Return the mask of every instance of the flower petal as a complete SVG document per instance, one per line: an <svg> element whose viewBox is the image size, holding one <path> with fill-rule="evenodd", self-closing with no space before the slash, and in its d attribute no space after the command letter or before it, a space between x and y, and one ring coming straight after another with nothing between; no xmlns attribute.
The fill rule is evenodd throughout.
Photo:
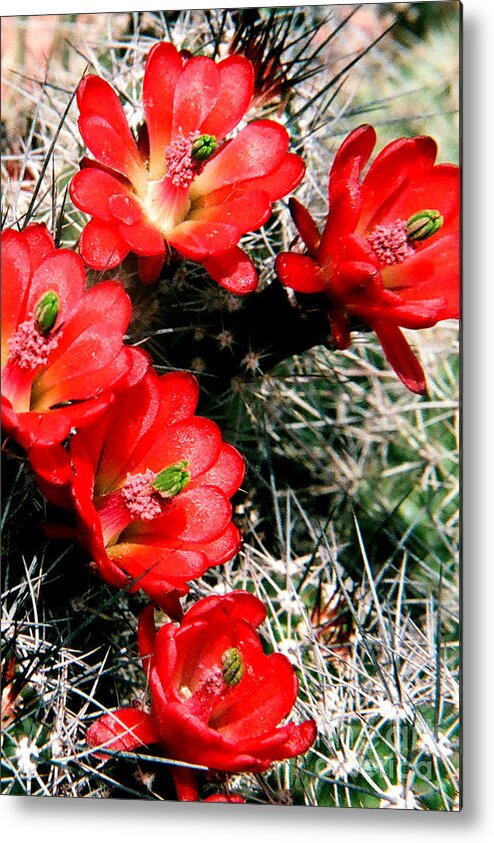
<svg viewBox="0 0 494 843"><path fill-rule="evenodd" d="M202 260L203 266L211 277L228 291L237 295L244 295L254 291L258 284L258 276L252 260L237 246L229 250Z"/></svg>
<svg viewBox="0 0 494 843"><path fill-rule="evenodd" d="M8 339L14 335L18 325L25 318L25 302L30 280L30 251L22 235L14 230L5 230L1 236L1 275L2 279L1 290L2 325L2 368L6 364L9 354Z"/></svg>
<svg viewBox="0 0 494 843"><path fill-rule="evenodd" d="M89 75L83 79L78 88L77 97L80 110L79 127L82 137L88 148L99 161L129 178L136 187L142 186L145 177L144 168L134 139L131 133L123 108L117 95L111 86L100 77Z"/></svg>
<svg viewBox="0 0 494 843"><path fill-rule="evenodd" d="M216 64L211 59L204 56L197 56L187 61L177 82L175 89L173 112L172 138L181 131L185 136L190 132L200 132L202 124L213 109L217 101L220 89L220 75Z"/></svg>
<svg viewBox="0 0 494 843"><path fill-rule="evenodd" d="M421 366L400 330L396 326L383 321L374 321L372 326L382 346L385 355L389 363L405 386L413 392L419 394L425 394L427 389L424 373Z"/></svg>
<svg viewBox="0 0 494 843"><path fill-rule="evenodd" d="M362 208L358 231L363 232L372 228L389 212L393 214L393 207L405 184L410 183L420 183L424 173L432 168L437 154L437 145L431 137L401 138L387 145L375 159L362 183Z"/></svg>
<svg viewBox="0 0 494 843"><path fill-rule="evenodd" d="M217 64L217 68L219 75L219 90L217 100L215 105L201 126L201 132L213 135L219 140L223 139L241 120L248 108L251 100L254 86L254 74L251 62L243 56L235 55L227 58Z"/></svg>
<svg viewBox="0 0 494 843"><path fill-rule="evenodd" d="M190 259L199 261L208 256L223 252L232 248L236 245L242 233L237 226L220 222L198 221L191 220L182 223L173 229L167 239L179 252Z"/></svg>
<svg viewBox="0 0 494 843"><path fill-rule="evenodd" d="M291 710L297 696L298 684L292 665L286 657L278 653L268 656L264 654L260 645L254 648L248 638L243 638L240 647L247 669L239 684L231 688L226 696L214 709L209 722L210 727L217 729L223 736L240 742L247 737L245 749L249 747L251 738L271 732ZM256 635L253 642L259 642Z"/></svg>
<svg viewBox="0 0 494 843"><path fill-rule="evenodd" d="M166 545L168 540L176 540L182 543L192 543L191 551L195 542L202 543L215 540L224 532L231 518L231 505L226 497L216 487L201 486L185 490L168 502L164 513L149 522L135 522L125 530L125 538L158 545Z"/></svg>
<svg viewBox="0 0 494 843"><path fill-rule="evenodd" d="M2 403L2 422L5 432L14 437L19 444L27 450L35 445L45 447L60 443L67 438L71 430L91 425L94 420L106 411L111 401L111 395L106 395L97 399L85 401L79 404L46 412L29 412L16 414L12 411L5 413Z"/></svg>
<svg viewBox="0 0 494 843"><path fill-rule="evenodd" d="M383 282L388 290L397 290L402 306L406 308L408 304L420 307L420 302L424 303L424 323L421 327L428 327L442 319L459 318L459 236L457 232L424 242L423 248L419 248L414 255L401 264L387 267L382 270ZM430 321L427 311L428 301L442 301L443 305L434 322Z"/></svg>
<svg viewBox="0 0 494 843"><path fill-rule="evenodd" d="M36 305L43 294L51 290L57 294L59 301L59 314L54 324L54 328L58 327L62 321L66 319L70 312L78 303L86 287L86 278L84 266L80 257L74 252L60 249L39 264L32 277L29 292L26 303L26 313L34 312Z"/></svg>
<svg viewBox="0 0 494 843"><path fill-rule="evenodd" d="M312 217L308 211L297 199L292 197L289 202L290 213L299 233L307 248L310 257L314 259L317 257L317 252L320 242L321 236L318 228Z"/></svg>
<svg viewBox="0 0 494 843"><path fill-rule="evenodd" d="M209 193L221 187L252 178L269 175L281 164L288 148L289 139L285 128L271 120L258 120L246 126L232 141L225 144L213 158L207 162L203 171L194 181L191 187L191 197L198 196Z"/></svg>
<svg viewBox="0 0 494 843"><path fill-rule="evenodd" d="M112 564L127 574L131 578L130 593L143 589L159 605L164 597L174 591L184 594L188 591L187 582L202 576L209 566L208 559L200 552L189 550L183 550L165 544L141 543L137 541L121 541L106 550Z"/></svg>
<svg viewBox="0 0 494 843"><path fill-rule="evenodd" d="M236 449L227 443L223 443L218 458L212 467L195 480L191 481L188 488L192 488L199 483L206 485L215 486L220 489L227 497L231 497L238 489L244 478L245 472L245 464L243 458Z"/></svg>
<svg viewBox="0 0 494 843"><path fill-rule="evenodd" d="M156 727L154 718L150 714L135 708L124 708L102 716L90 726L86 734L86 740L89 746L97 748L106 748L112 752L132 750L139 746L151 744L159 742L159 733ZM107 759L112 757L98 751L98 756Z"/></svg>
<svg viewBox="0 0 494 843"><path fill-rule="evenodd" d="M34 380L32 397L33 409L46 409L60 402L81 400L94 397L114 384L128 372L133 362L131 350L122 347L122 335L130 320L131 310L130 299L117 282L103 282L87 291L62 327L57 347L51 352L48 365ZM108 324L108 313L112 314L111 330Z"/></svg>
<svg viewBox="0 0 494 843"><path fill-rule="evenodd" d="M96 166L86 167L75 174L70 184L69 191L72 200L79 209L104 221L114 220L110 205L110 197L120 197L124 199L133 195L130 186L106 171Z"/></svg>
<svg viewBox="0 0 494 843"><path fill-rule="evenodd" d="M120 234L116 223L106 223L96 219L91 219L84 228L79 241L79 251L86 265L94 269L102 271L111 269L119 265L129 253L130 247Z"/></svg>
<svg viewBox="0 0 494 843"><path fill-rule="evenodd" d="M161 257L165 255L166 249L163 238L159 230L152 224L142 220L129 225L122 223L118 225L118 233L131 249L139 255Z"/></svg>
<svg viewBox="0 0 494 843"><path fill-rule="evenodd" d="M298 292L307 293L313 293L322 292L326 289L327 285L321 268L309 256L288 252L277 256L275 263L275 268L278 275L283 284Z"/></svg>
<svg viewBox="0 0 494 843"><path fill-rule="evenodd" d="M170 141L170 137L173 114L173 106L175 90L183 65L183 61L176 48L170 43L161 42L154 45L147 56L142 94L150 145L149 178L155 180L159 179L164 173L165 157L165 150Z"/></svg>
<svg viewBox="0 0 494 843"><path fill-rule="evenodd" d="M207 471L218 458L222 444L221 432L216 424L208 419L195 416L158 431L137 465L134 465L134 473L144 472L148 469L158 472L166 467L185 460L189 463L188 469L193 479Z"/></svg>
<svg viewBox="0 0 494 843"><path fill-rule="evenodd" d="M251 190L237 197L219 204L203 206L193 210L189 216L189 220L200 220L213 223L219 222L231 225L241 233L252 231L260 227L268 220L271 213L271 201L267 192L259 190Z"/></svg>

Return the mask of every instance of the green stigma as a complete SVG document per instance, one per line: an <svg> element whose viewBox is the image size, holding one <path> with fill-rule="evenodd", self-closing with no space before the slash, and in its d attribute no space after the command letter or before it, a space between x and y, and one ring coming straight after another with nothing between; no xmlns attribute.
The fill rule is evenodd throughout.
<svg viewBox="0 0 494 843"><path fill-rule="evenodd" d="M192 144L192 150L191 152L192 158L198 161L204 161L211 157L211 155L215 152L217 145L216 137L212 135L204 134L194 140Z"/></svg>
<svg viewBox="0 0 494 843"><path fill-rule="evenodd" d="M152 487L163 499L172 498L181 492L190 481L190 473L187 469L189 463L184 460L173 465L163 470L156 475Z"/></svg>
<svg viewBox="0 0 494 843"><path fill-rule="evenodd" d="M236 648L229 648L222 654L222 674L224 682L229 686L236 686L242 679L245 672L244 664L241 652Z"/></svg>
<svg viewBox="0 0 494 843"><path fill-rule="evenodd" d="M58 315L60 303L58 296L54 291L50 290L45 293L39 300L34 311L35 323L40 333L44 334L50 331L54 325Z"/></svg>
<svg viewBox="0 0 494 843"><path fill-rule="evenodd" d="M412 241L417 240L424 240L430 237L438 231L442 226L444 221L442 215L436 210L431 210L425 209L411 216L407 222L406 228L407 238Z"/></svg>

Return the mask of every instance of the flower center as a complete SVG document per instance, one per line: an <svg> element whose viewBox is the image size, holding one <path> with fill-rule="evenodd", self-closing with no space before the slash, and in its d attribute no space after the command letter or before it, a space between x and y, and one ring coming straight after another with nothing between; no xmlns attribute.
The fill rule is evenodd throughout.
<svg viewBox="0 0 494 843"><path fill-rule="evenodd" d="M188 188L197 173L197 165L192 156L192 149L194 134L190 133L185 136L181 131L178 135L167 148L165 152L165 157L167 169L167 176L175 187L179 187Z"/></svg>
<svg viewBox="0 0 494 843"><path fill-rule="evenodd" d="M188 188L196 175L201 171L203 164L216 150L216 140L214 136L204 134L199 136L192 132L185 135L180 131L177 136L170 144L165 151L165 156L167 171L166 175L175 187Z"/></svg>
<svg viewBox="0 0 494 843"><path fill-rule="evenodd" d="M392 265L401 263L406 259L414 254L414 249L409 243L406 220L398 220L388 225L380 225L376 226L367 238L368 242L377 258L381 266Z"/></svg>
<svg viewBox="0 0 494 843"><path fill-rule="evenodd" d="M8 344L10 353L10 359L21 368L26 370L33 371L38 367L47 364L50 354L56 347L58 343L58 337L45 337L38 327L33 317L31 317L19 325L14 335L8 340Z"/></svg>
<svg viewBox="0 0 494 843"><path fill-rule="evenodd" d="M156 474L149 468L144 473L127 474L125 483L121 490L122 498L129 512L133 517L148 521L152 520L162 513L161 501L175 497L188 483L190 479L190 474L187 470L188 463L184 460L169 467Z"/></svg>
<svg viewBox="0 0 494 843"><path fill-rule="evenodd" d="M155 473L149 469L143 473L133 474L135 475L128 474L124 485L121 490L122 497L129 512L134 518L139 518L145 521L151 521L162 513L161 506L153 488L153 483L156 477Z"/></svg>

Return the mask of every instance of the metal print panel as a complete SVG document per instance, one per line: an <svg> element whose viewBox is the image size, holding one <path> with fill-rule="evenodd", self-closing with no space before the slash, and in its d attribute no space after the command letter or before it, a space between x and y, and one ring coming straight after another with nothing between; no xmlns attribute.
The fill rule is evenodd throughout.
<svg viewBox="0 0 494 843"><path fill-rule="evenodd" d="M459 6L458 2L300 6L3 17L2 26L2 431L4 559L2 573L2 794L449 811L460 810L458 471L459 165Z"/></svg>

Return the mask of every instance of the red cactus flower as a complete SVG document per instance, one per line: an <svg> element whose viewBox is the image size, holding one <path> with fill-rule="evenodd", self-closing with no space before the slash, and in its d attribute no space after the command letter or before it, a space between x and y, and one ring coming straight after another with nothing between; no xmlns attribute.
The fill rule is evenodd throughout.
<svg viewBox="0 0 494 843"><path fill-rule="evenodd" d="M148 674L151 699L151 713L126 707L100 718L88 729L87 740L90 746L119 750L129 750L141 745L157 743L168 758L224 772L266 771L272 761L284 759L306 752L315 740L316 730L314 721L279 726L280 721L290 713L297 696L298 682L289 660L281 654L265 655L256 629L265 617L266 611L261 601L247 592L235 591L221 597L214 596L202 599L187 612L179 626L170 622L155 631L152 607L145 609L140 618L138 635L139 647L144 667ZM172 767L179 799L192 800L197 798L197 774L190 768Z"/></svg>
<svg viewBox="0 0 494 843"><path fill-rule="evenodd" d="M211 566L223 564L234 556L240 546L240 533L231 520L232 510L229 499L238 489L244 475L244 461L236 450L224 442L217 424L194 414L198 399L198 385L194 377L186 373L170 373L160 377L150 369L141 382L117 396L110 410L87 431L81 431L69 441L70 460L62 447L52 452L50 465L43 463L36 449L32 455L33 467L50 499L62 501L64 484L70 483L72 496L80 523L80 532L101 577L111 584L132 591L142 589L157 603L175 615L180 614L178 597L188 592L187 582L200 576Z"/></svg>
<svg viewBox="0 0 494 843"><path fill-rule="evenodd" d="M419 394L426 392L425 378L421 367L399 328L427 328L444 319L457 318L459 314L459 237L458 233L459 179L458 167L448 164L435 165L437 143L430 137L403 138L386 145L361 180L362 172L375 146L376 134L372 126L364 125L352 132L342 144L335 158L329 177L329 213L322 237L308 211L293 198L290 203L293 218L307 249L307 254L283 253L277 257L276 268L281 282L300 293L324 293L333 338L339 348L349 347L351 318L362 320L375 331L390 364L408 389Z"/></svg>
<svg viewBox="0 0 494 843"><path fill-rule="evenodd" d="M247 255L237 246L242 235L263 225L270 215L273 202L289 193L303 178L304 164L299 156L287 153L289 140L286 130L275 122L260 119L244 127L233 139L224 140L243 118L253 94L253 72L251 63L242 56L231 56L218 63L204 56L186 59L173 45L163 42L152 47L146 63L142 94L145 124L136 144L116 92L102 79L91 75L84 78L78 89L79 126L84 142L97 160L83 159L81 171L71 181L70 194L75 205L92 217L81 235L80 252L87 265L103 271L119 264L130 251L138 254L142 281L149 283L156 279L171 245L187 258L200 262L217 282L238 295L252 291L257 285L257 274Z"/></svg>
<svg viewBox="0 0 494 843"><path fill-rule="evenodd" d="M246 801L238 794L232 794L230 793L226 794L218 793L210 796L202 800L202 802L207 803L231 803L242 804Z"/></svg>
<svg viewBox="0 0 494 843"><path fill-rule="evenodd" d="M79 256L67 250L58 249L44 224L32 224L21 231L7 230L2 233L2 352L2 423L5 431L27 449L33 445L50 446L65 439L72 428L87 424L108 407L115 390L123 388L143 376L148 366L148 358L143 352L123 346L123 335L131 317L131 302L119 283L103 282L86 291L85 269Z"/></svg>

